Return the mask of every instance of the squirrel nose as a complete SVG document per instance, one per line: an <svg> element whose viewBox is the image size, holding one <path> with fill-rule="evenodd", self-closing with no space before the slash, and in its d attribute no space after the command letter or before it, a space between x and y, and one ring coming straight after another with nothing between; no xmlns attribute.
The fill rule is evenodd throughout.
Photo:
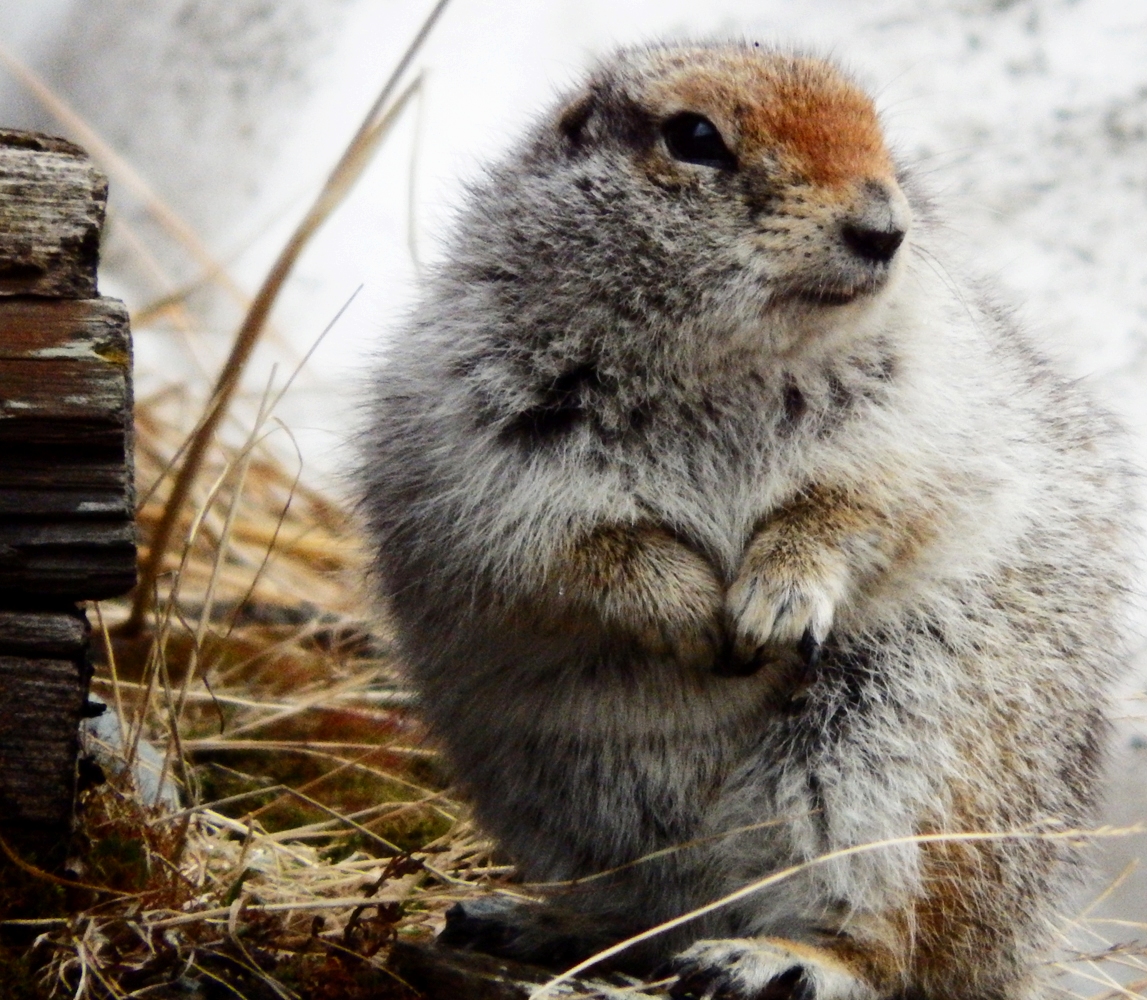
<svg viewBox="0 0 1147 1000"><path fill-rule="evenodd" d="M855 254L864 260L874 263L886 264L891 261L904 239L907 228L907 206L904 198L898 189L892 192L883 182L869 181L863 185L863 199L860 209L842 223L840 234L845 245Z"/></svg>
<svg viewBox="0 0 1147 1000"><path fill-rule="evenodd" d="M856 254L866 260L878 263L888 263L895 254L905 235L904 231L899 229L877 229L846 222L842 227L841 234L846 245Z"/></svg>

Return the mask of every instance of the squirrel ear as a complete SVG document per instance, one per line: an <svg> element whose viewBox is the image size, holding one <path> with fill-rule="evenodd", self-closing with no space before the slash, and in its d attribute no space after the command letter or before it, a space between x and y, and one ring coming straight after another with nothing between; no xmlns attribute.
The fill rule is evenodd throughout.
<svg viewBox="0 0 1147 1000"><path fill-rule="evenodd" d="M581 144L584 129L597 106L597 99L595 94L591 91L578 98L564 109L558 118L558 129L575 148Z"/></svg>

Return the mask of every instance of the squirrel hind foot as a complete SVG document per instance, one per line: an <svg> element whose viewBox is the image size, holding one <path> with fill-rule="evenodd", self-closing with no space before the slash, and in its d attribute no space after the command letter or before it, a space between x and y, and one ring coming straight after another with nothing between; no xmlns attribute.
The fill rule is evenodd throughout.
<svg viewBox="0 0 1147 1000"><path fill-rule="evenodd" d="M876 1000L877 991L834 957L816 948L775 939L747 938L698 941L676 958L670 968L679 977L670 990L672 1000Z"/></svg>

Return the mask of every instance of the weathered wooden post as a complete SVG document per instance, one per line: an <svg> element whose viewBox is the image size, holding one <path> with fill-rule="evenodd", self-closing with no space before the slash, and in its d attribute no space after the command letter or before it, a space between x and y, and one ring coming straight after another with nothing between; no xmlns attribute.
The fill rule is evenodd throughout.
<svg viewBox="0 0 1147 1000"><path fill-rule="evenodd" d="M98 296L95 273L108 184L81 149L63 140L36 134L0 130L0 834L11 843L57 844L66 837L73 808L79 723L85 712L90 671L88 621L76 603L125 593L135 581L131 350L128 316L121 302Z"/></svg>

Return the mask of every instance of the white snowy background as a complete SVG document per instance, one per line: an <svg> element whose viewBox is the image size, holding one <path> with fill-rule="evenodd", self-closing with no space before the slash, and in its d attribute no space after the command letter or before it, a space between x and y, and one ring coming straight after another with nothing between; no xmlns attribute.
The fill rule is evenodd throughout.
<svg viewBox="0 0 1147 1000"><path fill-rule="evenodd" d="M502 151L526 122L602 53L619 44L662 38L728 36L802 45L837 57L877 95L893 145L922 174L945 207L953 230L1051 351L1125 416L1134 434L1132 459L1142 467L1147 450L1147 0L644 0L453 0L408 75L423 74L420 93L351 195L309 247L274 313L272 331L251 366L247 387L257 395L275 364L287 372L359 285L364 289L313 357L280 410L302 447L311 482L337 490L360 372L411 302L418 267L434 257L467 180ZM190 224L239 287L251 294L432 4L421 0L0 0L0 46L40 76ZM204 268L114 175L102 290L126 299L134 311L203 277ZM169 321L136 327L137 363L142 392L178 380L202 391L218 368L241 314L237 300L210 282L187 300L193 319L184 330ZM1110 782L1110 822L1147 819L1147 728L1142 697L1128 702ZM0 124L75 135L0 67ZM1140 871L1103 905L1126 920L1147 921L1147 878ZM1105 842L1099 886L1146 849L1143 839ZM1147 935L1144 926L1113 929L1117 940Z"/></svg>

